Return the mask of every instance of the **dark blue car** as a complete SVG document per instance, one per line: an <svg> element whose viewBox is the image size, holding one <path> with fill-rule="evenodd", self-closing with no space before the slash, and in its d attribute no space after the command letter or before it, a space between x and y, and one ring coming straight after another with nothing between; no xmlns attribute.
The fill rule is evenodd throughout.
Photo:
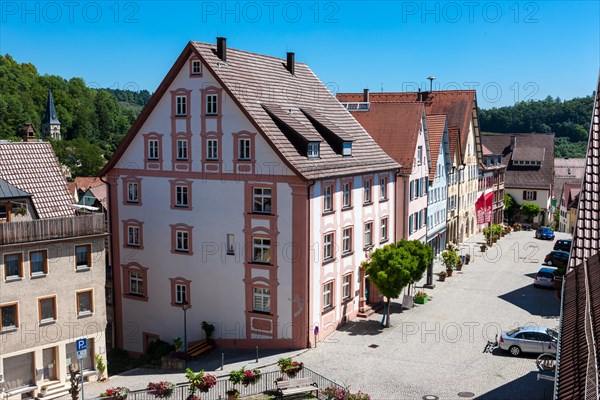
<svg viewBox="0 0 600 400"><path fill-rule="evenodd" d="M554 240L555 236L555 235L552 229L547 227L541 227L537 229L535 236L537 239L548 240Z"/></svg>

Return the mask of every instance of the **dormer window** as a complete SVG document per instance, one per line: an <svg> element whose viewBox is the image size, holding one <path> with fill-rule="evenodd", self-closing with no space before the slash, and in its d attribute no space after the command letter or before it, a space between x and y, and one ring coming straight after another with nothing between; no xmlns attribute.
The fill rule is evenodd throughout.
<svg viewBox="0 0 600 400"><path fill-rule="evenodd" d="M320 143L318 142L310 142L308 143L308 147L307 154L308 158L319 158L320 156Z"/></svg>
<svg viewBox="0 0 600 400"><path fill-rule="evenodd" d="M348 142L343 142L342 153L343 156L351 156L352 154L352 142L350 142L346 141Z"/></svg>

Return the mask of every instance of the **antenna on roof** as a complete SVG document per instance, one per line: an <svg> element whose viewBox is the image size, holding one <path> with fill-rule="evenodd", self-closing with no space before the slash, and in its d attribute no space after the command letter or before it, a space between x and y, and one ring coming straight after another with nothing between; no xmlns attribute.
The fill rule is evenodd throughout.
<svg viewBox="0 0 600 400"><path fill-rule="evenodd" d="M436 78L435 76L430 76L427 78L430 82L430 92L432 92L432 86L433 80L437 79Z"/></svg>
<svg viewBox="0 0 600 400"><path fill-rule="evenodd" d="M381 89L380 89L383 94L384 89L383 86L383 82L381 82Z"/></svg>

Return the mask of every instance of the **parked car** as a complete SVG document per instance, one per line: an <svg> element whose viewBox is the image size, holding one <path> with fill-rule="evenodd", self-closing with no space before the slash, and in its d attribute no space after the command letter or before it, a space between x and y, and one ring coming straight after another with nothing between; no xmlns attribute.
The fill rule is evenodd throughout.
<svg viewBox="0 0 600 400"><path fill-rule="evenodd" d="M565 251L559 250L554 250L545 256L544 262L546 265L550 265L558 267L564 267L567 265L570 253Z"/></svg>
<svg viewBox="0 0 600 400"><path fill-rule="evenodd" d="M556 354L557 349L558 333L551 329L539 326L528 326L517 328L506 332L502 332L497 345L502 349L508 351L512 356L517 356L523 353L547 353Z"/></svg>
<svg viewBox="0 0 600 400"><path fill-rule="evenodd" d="M572 239L564 239L562 240L557 240L554 245L553 250L560 250L568 252L570 252L572 244Z"/></svg>
<svg viewBox="0 0 600 400"><path fill-rule="evenodd" d="M536 287L554 287L554 278L559 275L558 269L553 267L542 267L535 276L533 285Z"/></svg>
<svg viewBox="0 0 600 400"><path fill-rule="evenodd" d="M550 240L554 240L555 236L554 232L551 228L547 227L541 227L536 230L535 236L537 239Z"/></svg>

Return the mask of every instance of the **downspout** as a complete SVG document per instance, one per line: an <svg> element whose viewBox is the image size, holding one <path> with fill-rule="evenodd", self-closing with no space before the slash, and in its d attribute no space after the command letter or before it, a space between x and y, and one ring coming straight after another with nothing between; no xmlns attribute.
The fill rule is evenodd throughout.
<svg viewBox="0 0 600 400"><path fill-rule="evenodd" d="M108 246L110 250L110 255L109 259L111 271L110 279L111 287L111 297L113 300L111 316L112 318L112 331L113 340L112 342L113 348L117 348L117 332L119 332L117 318L115 318L115 309L116 305L115 303L117 300L115 295L114 274L115 274L114 267L114 259L113 261L114 253L112 247L112 227L110 215L110 208L113 203L111 198L111 194L110 185L108 181L104 180L104 176L100 176L99 178L103 183L107 185L107 205L108 207L106 217L108 232L109 235ZM120 298L118 301L120 302Z"/></svg>
<svg viewBox="0 0 600 400"><path fill-rule="evenodd" d="M307 186L307 216L308 214L307 223L307 247L309 251L307 253L307 269L308 273L307 286L307 311L307 320L309 324L308 329L306 348L311 348L311 332L310 327L312 323L311 319L310 304L311 283L310 278L312 271L310 259L310 241L311 223L310 225L311 217L311 206L310 208L311 200L310 194L311 190L311 187L315 184L315 180L312 180Z"/></svg>

